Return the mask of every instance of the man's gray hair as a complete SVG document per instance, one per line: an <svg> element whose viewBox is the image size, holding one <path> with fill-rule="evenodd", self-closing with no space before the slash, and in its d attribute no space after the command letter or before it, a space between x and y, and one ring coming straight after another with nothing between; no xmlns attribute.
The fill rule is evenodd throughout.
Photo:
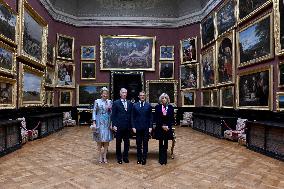
<svg viewBox="0 0 284 189"><path fill-rule="evenodd" d="M127 93L127 89L125 88L121 88L120 90L120 94L124 91L126 91Z"/></svg>

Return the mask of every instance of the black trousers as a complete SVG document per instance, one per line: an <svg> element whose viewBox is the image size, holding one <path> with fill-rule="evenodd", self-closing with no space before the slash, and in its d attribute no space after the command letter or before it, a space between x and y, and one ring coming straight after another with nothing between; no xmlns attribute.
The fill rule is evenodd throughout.
<svg viewBox="0 0 284 189"><path fill-rule="evenodd" d="M149 133L148 129L146 130L139 130L141 131L137 130L136 133L136 137L137 153L137 160L140 161L143 159L147 160L148 147ZM142 152L142 148L143 150L143 155ZM143 148L142 146L143 144Z"/></svg>
<svg viewBox="0 0 284 189"><path fill-rule="evenodd" d="M123 159L121 158L125 159L128 159L128 155L130 142L129 140L130 132L127 128L126 130L118 130L116 134L116 156L118 161L120 161ZM121 149L121 145L123 139L124 145L123 157L122 156Z"/></svg>
<svg viewBox="0 0 284 189"><path fill-rule="evenodd" d="M159 162L162 163L167 163L167 154L168 144L168 140L166 139L160 139L159 142Z"/></svg>

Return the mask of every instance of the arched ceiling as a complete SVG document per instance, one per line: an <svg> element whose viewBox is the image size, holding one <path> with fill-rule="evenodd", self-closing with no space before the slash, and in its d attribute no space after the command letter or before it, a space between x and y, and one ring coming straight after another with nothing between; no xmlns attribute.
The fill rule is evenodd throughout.
<svg viewBox="0 0 284 189"><path fill-rule="evenodd" d="M222 0L67 0L40 0L41 2L55 20L62 21L77 26L134 26L157 27L177 27L193 23L198 22Z"/></svg>

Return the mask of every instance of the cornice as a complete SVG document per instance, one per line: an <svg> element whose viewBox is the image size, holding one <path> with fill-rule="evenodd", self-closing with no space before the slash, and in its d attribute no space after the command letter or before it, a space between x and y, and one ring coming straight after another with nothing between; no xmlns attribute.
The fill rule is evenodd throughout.
<svg viewBox="0 0 284 189"><path fill-rule="evenodd" d="M73 25L77 27L82 27L86 26L90 27L93 26L122 26L145 27L160 27L175 28L200 22L203 18L211 12L222 0L210 0L204 8L200 11L183 16L176 18L159 18L153 17L155 18L149 17L79 17L69 14L57 9L51 4L49 0L40 0L43 6L47 9L49 13L53 18L55 20Z"/></svg>

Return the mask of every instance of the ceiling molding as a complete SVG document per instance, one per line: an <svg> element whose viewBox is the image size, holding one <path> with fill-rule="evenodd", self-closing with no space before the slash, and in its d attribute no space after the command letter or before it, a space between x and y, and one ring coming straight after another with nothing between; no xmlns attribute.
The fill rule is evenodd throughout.
<svg viewBox="0 0 284 189"><path fill-rule="evenodd" d="M55 8L52 3L48 0L40 0L43 6L47 9L49 13L55 20L73 25L77 27L92 26L122 26L145 27L161 27L174 28L192 24L200 22L203 18L211 12L222 0L210 0L204 8L200 11L190 14L176 18L169 18L135 17L79 17L66 13Z"/></svg>

